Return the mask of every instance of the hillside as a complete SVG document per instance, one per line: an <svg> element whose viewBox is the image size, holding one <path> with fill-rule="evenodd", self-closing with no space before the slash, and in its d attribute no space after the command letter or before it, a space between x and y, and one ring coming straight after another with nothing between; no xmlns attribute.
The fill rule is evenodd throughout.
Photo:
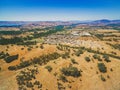
<svg viewBox="0 0 120 90"><path fill-rule="evenodd" d="M21 32L15 31L13 36L13 32L11 33L5 32L1 32L0 45L0 90L119 90L120 88L120 77L119 79L120 73L120 37L120 33L118 30L110 29L100 29L94 30L90 27L86 29L82 27L82 28L78 26L74 27L73 28L68 30L68 26L60 26L56 27L48 28L46 30L42 29L34 29L30 31L23 31Z"/></svg>

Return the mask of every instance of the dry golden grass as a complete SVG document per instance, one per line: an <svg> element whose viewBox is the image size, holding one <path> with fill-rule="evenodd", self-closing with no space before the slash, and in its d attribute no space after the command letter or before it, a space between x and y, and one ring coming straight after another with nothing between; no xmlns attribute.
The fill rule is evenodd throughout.
<svg viewBox="0 0 120 90"><path fill-rule="evenodd" d="M103 64L104 63L107 68L107 73L103 73L99 72L97 65L97 63L101 61L99 61L93 58L94 53L90 53L86 51L81 55L78 58L76 55L72 55L73 51L73 49L70 49L70 58L64 59L61 57L55 60L51 61L44 65L40 66L41 65L36 65L38 69L39 73L39 74L36 75L36 79L42 83L42 90L47 90L45 89L52 90L58 90L58 86L57 83L60 82L66 89L64 90L119 90L120 88L120 60L118 59L112 58L110 57L111 62L108 63L106 62L102 59ZM40 47L40 43L39 43L36 45L31 46L33 47L31 51L27 51L28 47L20 46L16 45L10 46L12 45L0 45L0 52L2 51L7 52L11 55L19 54L19 56L18 60L12 61L14 62L8 63L4 62L4 60L0 60L0 65L1 69L0 74L0 90L18 90L18 86L17 84L16 77L20 72L22 69L14 71L10 71L8 70L8 66L14 65L18 65L20 63L20 59L24 58L24 60L29 60L35 57L38 57L42 55L56 52L61 53L65 52L66 51L61 51L56 48L56 45L52 45L44 44L44 49L41 49ZM68 82L62 82L59 78L60 75L62 74L60 70L64 67L69 67L70 63L73 66L78 68L78 70L82 70L81 74L83 75L81 77L75 78L70 76L66 76ZM79 39L82 40L88 40L95 41L105 49L99 49L100 52L105 52L110 54L113 51L117 53L117 56L120 56L120 51L116 49L112 49L112 47L106 44L106 41L97 41L97 39L96 38L88 37L90 38L84 37L83 37ZM51 66L53 68L51 72L44 68L47 66ZM78 64L72 64L71 59L73 57ZM90 57L91 61L89 62L88 63L85 59L86 56ZM104 83L99 76L103 75L103 78L104 76L106 80ZM94 50L98 50L98 48L96 46L95 48L91 48ZM34 66L32 65L27 68L34 68ZM107 30L101 31L101 30L98 32L107 32ZM37 86L36 88L35 86L35 90L38 90ZM88 47L87 43L85 47ZM102 58L102 55L98 55L101 57ZM112 67L113 71L110 70ZM108 78L108 74L109 76L111 78ZM22 51L21 48L24 48ZM30 90L32 89L28 89L26 90ZM9 48L6 47L9 46ZM38 47L38 48L36 47L37 45ZM70 87L71 85L71 89Z"/></svg>

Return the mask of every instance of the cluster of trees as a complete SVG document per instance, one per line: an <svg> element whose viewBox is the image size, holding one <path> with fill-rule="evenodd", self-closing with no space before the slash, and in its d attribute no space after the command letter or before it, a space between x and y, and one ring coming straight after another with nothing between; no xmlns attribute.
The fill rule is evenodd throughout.
<svg viewBox="0 0 120 90"><path fill-rule="evenodd" d="M8 53L0 52L0 59L5 59L3 60L7 63L11 63L13 61L18 59L19 55L18 54L16 55L9 55Z"/></svg>
<svg viewBox="0 0 120 90"><path fill-rule="evenodd" d="M23 42L20 42L16 44L19 45L27 45L25 46L32 45L36 45L38 43L35 41L27 41Z"/></svg>
<svg viewBox="0 0 120 90"><path fill-rule="evenodd" d="M22 62L18 65L14 66L9 66L8 69L11 70L16 70L24 68L30 66L32 63L29 61L20 61Z"/></svg>
<svg viewBox="0 0 120 90"><path fill-rule="evenodd" d="M19 35L23 33L22 31L0 31L0 35Z"/></svg>
<svg viewBox="0 0 120 90"><path fill-rule="evenodd" d="M25 41L25 39L20 37L16 37L12 38L9 38L11 39L5 38L1 38L0 40L0 44L3 45L13 44L22 45L35 45L36 43L36 41Z"/></svg>
<svg viewBox="0 0 120 90"><path fill-rule="evenodd" d="M61 71L64 75L69 76L77 77L81 76L81 74L79 70L75 67L71 66L67 67L65 67L61 69Z"/></svg>
<svg viewBox="0 0 120 90"><path fill-rule="evenodd" d="M114 48L120 50L120 44L113 44L115 45L108 43L106 44L108 44Z"/></svg>
<svg viewBox="0 0 120 90"><path fill-rule="evenodd" d="M3 45L12 44L16 44L20 42L21 42L25 41L23 39L18 37L14 37L14 38L7 39L5 38L1 38L0 40L0 44Z"/></svg>
<svg viewBox="0 0 120 90"><path fill-rule="evenodd" d="M93 50L90 48L84 48L84 50L88 50L86 51L97 54L106 55L110 57L111 57L115 58L120 59L120 56L112 55L114 54L109 54L98 51Z"/></svg>
<svg viewBox="0 0 120 90"><path fill-rule="evenodd" d="M103 40L104 34L96 34L95 36L101 40Z"/></svg>
<svg viewBox="0 0 120 90"><path fill-rule="evenodd" d="M67 51L71 51L70 50L68 45L63 45L59 44L57 47L57 49L63 51L63 50Z"/></svg>
<svg viewBox="0 0 120 90"><path fill-rule="evenodd" d="M99 34L94 35L101 40L103 40L103 37L119 37L116 35L111 35L113 34L109 35ZM109 39L107 40L112 40L110 39Z"/></svg>
<svg viewBox="0 0 120 90"><path fill-rule="evenodd" d="M4 59L7 63L11 63L13 61L18 59L19 55L17 54L18 55L14 55L8 56Z"/></svg>
<svg viewBox="0 0 120 90"><path fill-rule="evenodd" d="M39 73L37 68L31 69L27 68L27 69L20 72L19 75L16 76L17 83L19 86L19 90L26 90L28 88L32 88L30 89L34 90L34 85L38 87L38 89L43 87L42 86L42 85L39 81L35 80L36 79L36 75ZM34 82L32 82L32 81L34 78Z"/></svg>

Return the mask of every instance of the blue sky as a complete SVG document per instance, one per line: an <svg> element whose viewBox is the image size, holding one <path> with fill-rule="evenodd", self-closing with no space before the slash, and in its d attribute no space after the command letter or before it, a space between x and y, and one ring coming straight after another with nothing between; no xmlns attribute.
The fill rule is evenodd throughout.
<svg viewBox="0 0 120 90"><path fill-rule="evenodd" d="M72 20L89 20L106 19L120 19L120 0L0 0L0 20L15 21L46 21L65 20L63 21Z"/></svg>

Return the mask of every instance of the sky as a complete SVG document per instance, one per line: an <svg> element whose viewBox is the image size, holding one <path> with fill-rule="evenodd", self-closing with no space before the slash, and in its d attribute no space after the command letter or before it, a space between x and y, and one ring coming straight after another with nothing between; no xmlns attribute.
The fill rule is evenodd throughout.
<svg viewBox="0 0 120 90"><path fill-rule="evenodd" d="M81 21L86 20L90 20L107 19L112 19L110 20L116 19L120 19L120 0L0 0L0 21L56 21L60 20L62 21L79 20Z"/></svg>

